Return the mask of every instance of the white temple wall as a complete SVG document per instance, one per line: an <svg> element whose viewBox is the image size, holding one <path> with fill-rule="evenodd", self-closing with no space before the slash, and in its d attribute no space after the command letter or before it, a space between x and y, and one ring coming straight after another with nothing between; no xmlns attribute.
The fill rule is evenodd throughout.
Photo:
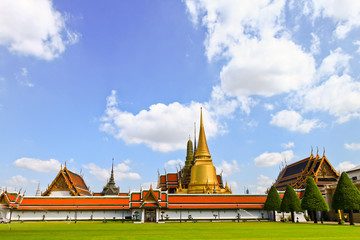
<svg viewBox="0 0 360 240"><path fill-rule="evenodd" d="M48 195L52 197L57 196L71 196L71 195L70 191L51 191L50 195Z"/></svg>
<svg viewBox="0 0 360 240"><path fill-rule="evenodd" d="M32 211L24 211L14 210L12 216L12 220L17 221L62 221L66 220L70 221L74 221L75 219L80 220L119 220L124 219L127 217L131 217L131 210L107 210L103 211L99 210L95 210L93 211L89 210L83 211L84 210L59 211L48 211L44 210Z"/></svg>
<svg viewBox="0 0 360 240"><path fill-rule="evenodd" d="M302 212L294 212L295 222L298 220L300 222L306 222L306 220L304 216L304 213ZM291 213L290 212L288 213L276 212L276 221L281 221L282 216L283 218L287 218L291 217ZM269 212L271 216L273 213L271 212L273 211Z"/></svg>
<svg viewBox="0 0 360 240"><path fill-rule="evenodd" d="M136 209L121 211L123 210L74 210L66 211L62 210L58 211L43 210L29 211L24 211L14 209L12 215L12 220L17 221L74 221L75 219L80 220L115 220L128 219L133 217L136 211L138 211L138 221L145 217L141 216L143 211ZM163 209L159 209L156 212L156 216L159 221L181 221L179 220L186 221L196 220L211 221L229 220L236 221L238 217L240 213L239 220L256 220L267 219L271 216L272 212L261 210L230 209L226 210L188 210L184 209L180 210ZM298 216L300 222L305 222L304 213L295 213L295 220ZM1 210L0 214L2 214L8 218L9 218L9 211ZM283 216L283 213L277 213L276 215L277 221L280 221L280 217ZM290 213L284 213L285 218L286 217L290 216Z"/></svg>
<svg viewBox="0 0 360 240"><path fill-rule="evenodd" d="M269 217L267 211L257 210L245 210L241 209L237 210L236 209L224 210L172 210L166 209L168 210L159 210L159 220L170 220L179 221L180 219L185 221L186 220L238 220L238 215L240 212L240 220L261 219L265 219Z"/></svg>
<svg viewBox="0 0 360 240"><path fill-rule="evenodd" d="M0 218L5 218L6 220L7 216L6 218L8 210L9 209L3 208L1 208L0 211Z"/></svg>

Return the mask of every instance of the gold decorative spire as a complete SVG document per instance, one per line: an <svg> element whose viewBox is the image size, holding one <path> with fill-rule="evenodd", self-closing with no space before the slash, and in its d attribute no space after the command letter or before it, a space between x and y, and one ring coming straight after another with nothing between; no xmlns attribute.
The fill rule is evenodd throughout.
<svg viewBox="0 0 360 240"><path fill-rule="evenodd" d="M211 157L207 144L205 133L204 129L202 111L202 107L201 110L200 127L198 146L195 154L195 158L200 157L204 157L211 158Z"/></svg>

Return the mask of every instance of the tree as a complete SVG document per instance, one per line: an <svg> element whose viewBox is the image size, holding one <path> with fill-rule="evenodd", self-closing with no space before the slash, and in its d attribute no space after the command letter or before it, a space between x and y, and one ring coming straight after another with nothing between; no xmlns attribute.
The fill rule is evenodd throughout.
<svg viewBox="0 0 360 240"><path fill-rule="evenodd" d="M303 198L301 202L301 207L303 210L307 210L312 213L314 221L314 223L317 223L317 220L316 211L329 211L329 207L321 193L313 178L312 177L308 177L306 182L306 186Z"/></svg>
<svg viewBox="0 0 360 240"><path fill-rule="evenodd" d="M341 175L336 188L335 191L332 201L332 208L336 210L349 210L349 217L350 225L354 225L353 212L353 210L358 210L360 207L360 193L348 176L344 171Z"/></svg>
<svg viewBox="0 0 360 240"><path fill-rule="evenodd" d="M283 197L280 208L282 212L291 212L292 223L293 222L295 222L294 215L294 211L298 212L303 210L301 208L301 203L300 199L294 190L290 185L286 185L286 190Z"/></svg>
<svg viewBox="0 0 360 240"><path fill-rule="evenodd" d="M276 220L275 213L276 211L280 211L281 202L281 198L275 186L273 185L268 193L266 201L264 205L264 209L269 211L273 211L273 218L275 222Z"/></svg>

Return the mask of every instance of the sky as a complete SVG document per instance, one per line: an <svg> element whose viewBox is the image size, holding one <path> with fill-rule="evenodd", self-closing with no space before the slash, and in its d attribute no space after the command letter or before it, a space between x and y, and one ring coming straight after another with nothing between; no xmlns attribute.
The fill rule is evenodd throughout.
<svg viewBox="0 0 360 240"><path fill-rule="evenodd" d="M244 189L261 194L275 181L281 167L310 156L312 147L314 154L325 155L337 171L345 171L360 164L360 23L360 2L356 0L261 0L249 1L227 0L221 1L199 0L104 1L34 0L0 0L0 186L9 190L22 190L33 196L39 183L43 192L66 163L67 169L82 174L91 191L100 192L109 177L113 157L116 183L123 193L156 184L158 173L174 172L184 164L188 138L194 139L194 121L199 128L200 107L203 108L205 130L214 165L231 187L234 193L244 193Z"/></svg>

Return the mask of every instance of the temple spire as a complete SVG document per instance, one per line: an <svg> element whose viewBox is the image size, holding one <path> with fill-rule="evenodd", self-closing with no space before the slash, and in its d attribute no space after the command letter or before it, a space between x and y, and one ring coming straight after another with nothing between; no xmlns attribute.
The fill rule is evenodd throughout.
<svg viewBox="0 0 360 240"><path fill-rule="evenodd" d="M187 143L187 154L186 156L185 167L188 167L192 165L193 158L194 156L193 151L193 147L191 139L189 138L188 142Z"/></svg>
<svg viewBox="0 0 360 240"><path fill-rule="evenodd" d="M195 153L197 148L196 143L196 122L194 122L194 153Z"/></svg>
<svg viewBox="0 0 360 240"><path fill-rule="evenodd" d="M35 196L41 196L40 183L39 181L38 185Z"/></svg>
<svg viewBox="0 0 360 240"><path fill-rule="evenodd" d="M109 181L109 185L115 185L114 174L113 172L114 158L112 158L112 164L111 175Z"/></svg>
<svg viewBox="0 0 360 240"><path fill-rule="evenodd" d="M205 133L204 129L202 111L202 107L201 109L200 127L198 146L195 154L195 158L200 157L204 157L211 158L211 157L207 144Z"/></svg>

